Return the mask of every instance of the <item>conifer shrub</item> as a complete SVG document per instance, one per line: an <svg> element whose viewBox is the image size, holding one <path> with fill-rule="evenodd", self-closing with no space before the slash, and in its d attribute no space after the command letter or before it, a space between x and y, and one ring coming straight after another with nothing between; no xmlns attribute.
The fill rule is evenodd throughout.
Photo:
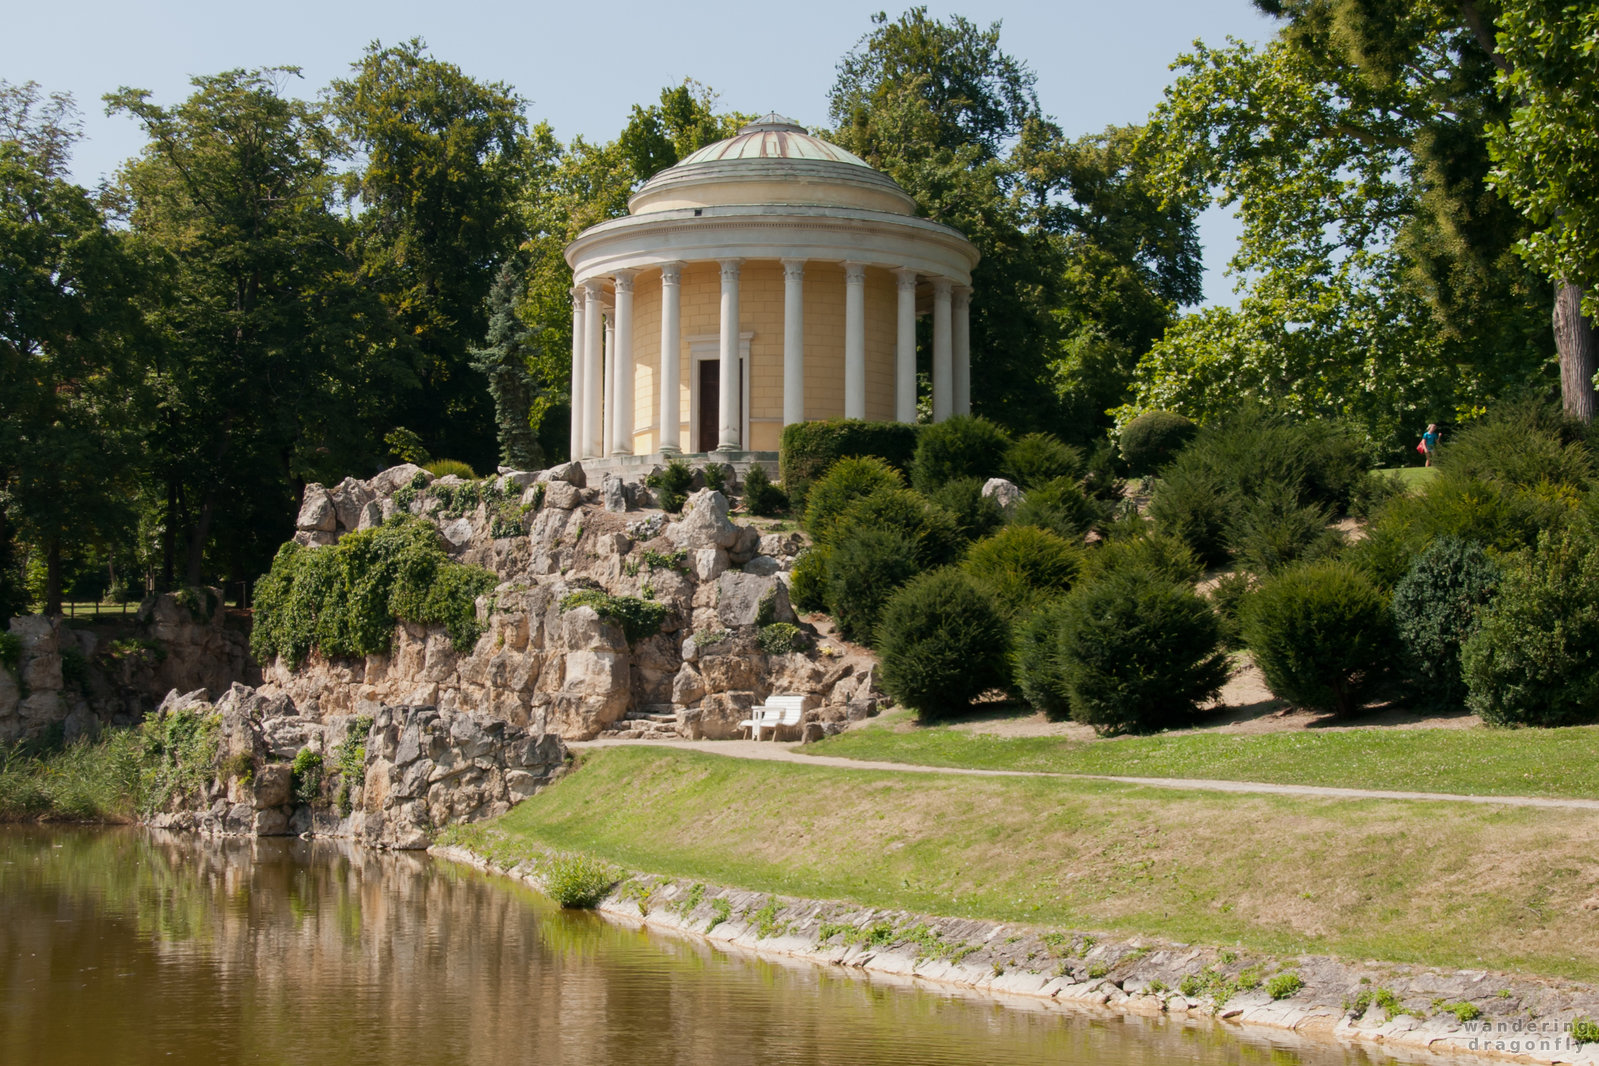
<svg viewBox="0 0 1599 1066"><path fill-rule="evenodd" d="M483 629L476 616L475 598L495 588L495 575L483 569L450 561L439 533L430 521L399 515L380 527L347 534L335 545L311 549L289 542L280 549L268 573L257 582L250 648L261 663L279 655L292 670L314 649L329 658L388 653L397 621L444 626L457 652L469 652Z"/></svg>
<svg viewBox="0 0 1599 1066"><path fill-rule="evenodd" d="M1130 474L1137 476L1146 476L1154 473L1170 461L1192 440L1198 429L1197 425L1189 419L1177 413L1162 411L1150 411L1134 418L1123 427L1120 436L1120 451Z"/></svg>
<svg viewBox="0 0 1599 1066"><path fill-rule="evenodd" d="M1229 559L1226 532L1239 502L1237 492L1217 473L1196 465L1172 464L1164 472L1155 486L1149 505L1149 513L1159 533L1181 539L1205 566L1219 565Z"/></svg>
<svg viewBox="0 0 1599 1066"><path fill-rule="evenodd" d="M1242 618L1245 605L1257 586L1248 573L1235 572L1223 575L1212 585L1206 596L1215 612L1220 630L1223 646L1233 651L1245 650L1242 632Z"/></svg>
<svg viewBox="0 0 1599 1066"><path fill-rule="evenodd" d="M827 571L830 549L825 545L814 545L795 558L790 573L789 595L794 609L804 612L825 611L827 606Z"/></svg>
<svg viewBox="0 0 1599 1066"><path fill-rule="evenodd" d="M799 512L805 508L810 487L840 459L853 456L875 456L903 474L908 473L916 447L918 426L895 422L874 422L856 419L835 419L791 424L783 429L780 447L780 479L793 507Z"/></svg>
<svg viewBox="0 0 1599 1066"><path fill-rule="evenodd" d="M438 478L449 476L456 476L468 481L475 481L477 476L470 465L462 461L443 458L431 460L424 465L424 469Z"/></svg>
<svg viewBox="0 0 1599 1066"><path fill-rule="evenodd" d="M902 488L888 488L878 490L852 501L838 517L829 536L831 542L838 543L862 529L891 529L903 534L912 545L914 561L918 569L924 570L954 562L960 554L964 543L954 516L918 493Z"/></svg>
<svg viewBox="0 0 1599 1066"><path fill-rule="evenodd" d="M1322 561L1294 567L1264 580L1248 600L1242 615L1243 637L1273 694L1294 704L1318 710L1348 714L1360 709L1368 686L1390 665L1395 641L1390 607L1384 595L1366 576L1345 562Z"/></svg>
<svg viewBox="0 0 1599 1066"><path fill-rule="evenodd" d="M1012 440L1002 427L979 416L957 416L921 427L911 470L912 485L920 492L932 492L940 485L954 478L975 477L985 480L996 475L1002 468Z"/></svg>
<svg viewBox="0 0 1599 1066"><path fill-rule="evenodd" d="M1334 556L1342 545L1342 536L1328 526L1331 516L1327 505L1315 502L1301 505L1297 494L1290 487L1278 485L1265 487L1258 495L1240 504L1231 516L1227 531L1227 542L1235 559L1247 570L1262 576L1278 572L1298 562Z"/></svg>
<svg viewBox="0 0 1599 1066"><path fill-rule="evenodd" d="M827 606L844 638L860 643L871 644L882 611L892 594L919 572L915 542L901 530L890 527L862 526L837 539L830 547L827 558L826 585Z"/></svg>
<svg viewBox="0 0 1599 1066"><path fill-rule="evenodd" d="M1128 570L1082 585L1058 604L1046 609L1022 640L1017 660L1018 685L1030 699L1042 696L1042 711L1058 715L1064 703L1073 720L1093 726L1100 733L1159 730L1189 723L1197 715L1200 704L1215 697L1229 673L1216 620L1208 604L1189 589L1147 571Z"/></svg>
<svg viewBox="0 0 1599 1066"><path fill-rule="evenodd" d="M814 539L825 542L829 539L835 521L852 502L880 490L904 488L902 475L882 459L870 456L839 459L821 479L813 484L806 498L805 527Z"/></svg>
<svg viewBox="0 0 1599 1066"><path fill-rule="evenodd" d="M743 501L746 510L752 514L765 517L778 514L787 509L788 498L782 489L772 484L769 476L763 466L756 464L749 469L744 478Z"/></svg>
<svg viewBox="0 0 1599 1066"><path fill-rule="evenodd" d="M1091 498L1113 504L1124 497L1125 484L1123 480L1124 465L1115 446L1108 441L1101 440L1088 455L1082 479L1082 488Z"/></svg>
<svg viewBox="0 0 1599 1066"><path fill-rule="evenodd" d="M960 567L987 591L999 613L1009 621L1025 617L1045 601L1063 595L1070 590L1083 566L1083 550L1055 534L1033 526L1011 526L969 547Z"/></svg>
<svg viewBox="0 0 1599 1066"><path fill-rule="evenodd" d="M1595 482L1595 462L1580 425L1565 419L1556 406L1537 402L1524 402L1505 405L1470 423L1440 445L1437 466L1453 475L1478 479L1506 487L1532 489L1544 484L1566 487L1580 494Z"/></svg>
<svg viewBox="0 0 1599 1066"><path fill-rule="evenodd" d="M1013 629L1012 648L1012 663L1015 687L1025 701L1052 721L1070 720L1070 703L1064 678L1064 669L1060 654L1060 635L1064 622L1064 598L1044 602L1030 614L1023 616Z"/></svg>
<svg viewBox="0 0 1599 1066"><path fill-rule="evenodd" d="M1441 706L1461 706L1467 694L1462 672L1461 651L1466 638L1475 630L1481 609L1492 600L1499 581L1499 567L1477 543L1446 537L1436 540L1417 557L1405 577L1396 585L1392 606L1396 630L1404 655L1404 666L1419 695L1427 702Z"/></svg>
<svg viewBox="0 0 1599 1066"><path fill-rule="evenodd" d="M898 702L912 709L921 720L935 720L961 714L982 692L1007 684L1008 631L1005 623L986 595L969 576L952 567L919 575L895 593L886 606L877 633L884 689Z"/></svg>
<svg viewBox="0 0 1599 1066"><path fill-rule="evenodd" d="M669 459L664 469L648 474L645 478L645 484L655 491L656 497L662 509L669 513L680 513L692 488L694 473L688 463L680 458Z"/></svg>
<svg viewBox="0 0 1599 1066"><path fill-rule="evenodd" d="M1187 544L1177 537L1142 528L1128 533L1113 525L1110 537L1088 552L1085 571L1091 579L1109 574L1139 570L1157 575L1180 585L1193 585L1203 575L1203 567Z"/></svg>
<svg viewBox="0 0 1599 1066"><path fill-rule="evenodd" d="M1106 507L1086 494L1075 480L1067 478L1058 478L1031 490L1018 502L1010 520L1011 525L1030 525L1051 531L1065 539L1079 542L1091 528L1105 523L1109 516Z"/></svg>
<svg viewBox="0 0 1599 1066"><path fill-rule="evenodd" d="M1498 591L1463 644L1461 656L1468 706L1490 725L1555 726L1599 722L1599 544L1569 533L1540 535L1535 547L1506 559Z"/></svg>
<svg viewBox="0 0 1599 1066"><path fill-rule="evenodd" d="M1006 516L994 498L983 496L982 489L985 483L981 478L955 478L924 494L929 500L948 511L954 517L961 539L970 542L985 537L1004 524Z"/></svg>
<svg viewBox="0 0 1599 1066"><path fill-rule="evenodd" d="M1014 441L1006 451L1000 470L1001 475L1024 489L1030 489L1060 478L1076 479L1084 473L1084 460L1080 450L1064 443L1050 433L1030 433Z"/></svg>

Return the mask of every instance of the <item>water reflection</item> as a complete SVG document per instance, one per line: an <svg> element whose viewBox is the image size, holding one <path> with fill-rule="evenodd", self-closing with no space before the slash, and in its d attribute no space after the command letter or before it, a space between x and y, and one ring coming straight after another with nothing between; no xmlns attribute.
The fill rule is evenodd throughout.
<svg viewBox="0 0 1599 1066"><path fill-rule="evenodd" d="M954 994L907 988L825 968L729 955L696 941L662 938L586 915L560 912L526 889L420 856L290 840L207 843L130 831L61 831L30 828L0 831L0 1061L8 1064L169 1063L611 1064L1080 1063L1160 1066L1179 1063L1351 1064L1391 1060L1328 1046L1240 1040L1219 1026L1081 1013L1045 1005L1021 1009Z"/></svg>

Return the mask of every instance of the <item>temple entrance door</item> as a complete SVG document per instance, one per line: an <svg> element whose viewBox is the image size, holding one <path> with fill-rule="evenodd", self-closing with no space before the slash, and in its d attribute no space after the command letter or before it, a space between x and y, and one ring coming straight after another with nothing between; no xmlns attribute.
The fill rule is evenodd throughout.
<svg viewBox="0 0 1599 1066"><path fill-rule="evenodd" d="M720 427L719 394L720 359L702 359L697 361L698 373L697 389L699 398L695 450L699 452L714 451L719 443ZM735 398L742 397L742 364L739 379L735 389ZM736 416L742 424L741 410Z"/></svg>

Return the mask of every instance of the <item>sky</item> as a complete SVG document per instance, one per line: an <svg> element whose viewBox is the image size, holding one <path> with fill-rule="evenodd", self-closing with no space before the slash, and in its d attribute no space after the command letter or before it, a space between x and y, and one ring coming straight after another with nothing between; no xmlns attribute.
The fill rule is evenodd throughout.
<svg viewBox="0 0 1599 1066"><path fill-rule="evenodd" d="M262 66L298 66L304 76L289 91L309 98L348 69L370 42L423 37L435 57L454 63L474 78L506 82L528 101L529 121L549 121L559 139L613 140L635 105L655 102L662 88L692 78L714 89L726 109L755 113L777 111L813 128L827 125L827 97L840 59L872 28L871 14L882 9L893 19L906 8L840 0L801 0L795 3L705 3L689 0L500 3L471 0L237 3L58 0L13 4L0 45L0 79L73 94L84 113L85 138L75 149L73 176L91 187L140 149L143 139L131 118L104 116L101 96L125 86L149 90L156 103L173 104L188 94L191 75ZM983 0L926 6L934 18L959 14L980 25L1002 22L1001 48L1034 70L1041 105L1071 137L1144 119L1172 79L1169 64L1197 38L1215 46L1230 36L1257 43L1271 36L1272 24L1244 0ZM1201 218L1207 301L1232 303L1231 280L1220 275L1238 234L1235 221L1217 210Z"/></svg>

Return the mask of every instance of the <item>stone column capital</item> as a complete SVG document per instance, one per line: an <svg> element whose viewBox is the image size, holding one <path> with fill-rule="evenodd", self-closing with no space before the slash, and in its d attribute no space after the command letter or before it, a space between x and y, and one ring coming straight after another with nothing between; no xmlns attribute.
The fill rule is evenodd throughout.
<svg viewBox="0 0 1599 1066"><path fill-rule="evenodd" d="M866 264L858 262L847 261L843 264L847 283L864 283Z"/></svg>
<svg viewBox="0 0 1599 1066"><path fill-rule="evenodd" d="M719 260L721 280L725 283L735 282L739 279L743 258L738 258Z"/></svg>
<svg viewBox="0 0 1599 1066"><path fill-rule="evenodd" d="M932 281L935 297L948 298L952 295L955 285L952 279L940 276L935 276Z"/></svg>
<svg viewBox="0 0 1599 1066"><path fill-rule="evenodd" d="M597 300L603 299L604 287L602 278L590 278L581 283L587 298Z"/></svg>
<svg viewBox="0 0 1599 1066"><path fill-rule="evenodd" d="M680 261L671 261L660 265L662 285L678 285L681 281L681 275L684 264Z"/></svg>
<svg viewBox="0 0 1599 1066"><path fill-rule="evenodd" d="M807 260L801 259L786 258L781 260L784 272L785 281L802 281Z"/></svg>
<svg viewBox="0 0 1599 1066"><path fill-rule="evenodd" d="M636 271L630 269L613 272L613 280L614 288L617 293L631 293L633 289L633 283Z"/></svg>
<svg viewBox="0 0 1599 1066"><path fill-rule="evenodd" d="M898 268L893 271L898 281L898 290L903 291L907 290L914 291L920 276L916 270L909 268Z"/></svg>
<svg viewBox="0 0 1599 1066"><path fill-rule="evenodd" d="M973 288L968 285L955 284L952 289L953 300L956 306L967 305L973 292Z"/></svg>

